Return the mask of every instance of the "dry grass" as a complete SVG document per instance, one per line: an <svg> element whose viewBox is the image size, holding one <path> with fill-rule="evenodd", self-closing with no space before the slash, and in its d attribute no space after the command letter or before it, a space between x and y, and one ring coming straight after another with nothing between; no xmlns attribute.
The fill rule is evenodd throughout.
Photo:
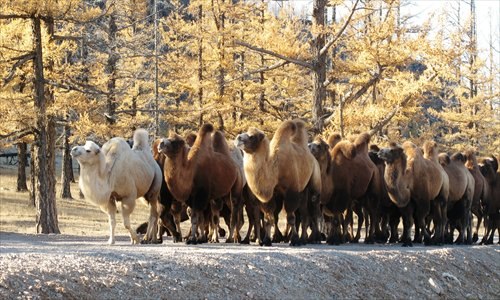
<svg viewBox="0 0 500 300"><path fill-rule="evenodd" d="M29 204L29 192L16 192L17 169L11 166L0 165L0 232L31 233L36 233L35 223L36 219L36 211L34 207ZM107 236L109 232L107 215L98 208L83 199L79 199L78 185L74 182L71 186L71 191L74 199L64 199L57 197L57 206L59 226L61 233L70 235L93 236ZM132 225L136 226L147 220L149 209L139 200L131 218ZM121 214L117 214L116 236L124 235L128 236L128 233L122 225L122 221ZM58 193L61 186L59 182L56 187Z"/></svg>

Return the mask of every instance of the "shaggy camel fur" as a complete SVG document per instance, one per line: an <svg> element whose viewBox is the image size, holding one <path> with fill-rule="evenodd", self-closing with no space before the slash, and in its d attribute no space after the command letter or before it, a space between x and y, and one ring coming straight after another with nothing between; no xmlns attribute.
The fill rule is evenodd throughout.
<svg viewBox="0 0 500 300"><path fill-rule="evenodd" d="M493 156L486 158L480 158L479 164L481 172L486 180L488 187L488 192L485 198L485 222L486 232L480 244L492 244L493 242L495 230L499 232L499 239L498 243L500 244L500 172L498 172L498 159Z"/></svg>
<svg viewBox="0 0 500 300"><path fill-rule="evenodd" d="M266 235L263 241L264 245L271 245L271 230L274 223L274 211L276 204L274 197L282 197L287 215L287 223L291 230L290 245L298 245L305 242L299 238L295 224L295 211L300 208L304 210L304 216L307 211L307 201L303 192L309 185L308 192L321 193L321 180L319 166L307 147L307 135L302 120L284 121L275 133L270 142L263 132L255 128L250 128L247 133L238 135L235 142L245 152L244 159L244 169L248 186L262 204L261 208L264 210ZM257 240L261 244L260 232L257 231ZM303 239L306 232L302 232Z"/></svg>
<svg viewBox="0 0 500 300"><path fill-rule="evenodd" d="M84 146L77 146L72 149L71 154L79 163L81 168L79 183L80 188L86 199L99 206L101 210L108 214L110 230L109 244L113 244L115 240L115 227L116 201L121 202L123 220L125 228L129 231L132 244L139 243L137 235L130 226L130 215L134 209L136 199L144 196L150 207L150 214L147 232L144 241L149 242L157 242L157 205L161 184L161 170L152 155L148 140L148 132L142 129L137 129L134 134L134 142L132 150L124 139L116 137L104 144L102 148L88 140Z"/></svg>
<svg viewBox="0 0 500 300"><path fill-rule="evenodd" d="M437 151L435 143L426 143L427 154L430 159L425 159L421 150L414 144L408 141L401 147L392 142L389 148L385 148L379 151L378 156L385 161L386 165L384 176L390 198L393 203L400 208L403 219L404 232L401 240L404 246L412 246L410 232L413 221L413 214L415 209L416 224L415 222L415 241L421 240L420 230L422 229L426 243L431 243L430 235L425 225L425 218L429 214L431 202L433 205L434 214L433 219L436 230L432 243L442 243L444 238L444 223L446 220L446 203L449 193L449 180L445 172L437 160Z"/></svg>
<svg viewBox="0 0 500 300"><path fill-rule="evenodd" d="M459 235L455 243L462 244L472 244L472 235L470 223L470 218L472 201L474 194L474 186L475 184L473 176L465 166L465 157L460 153L456 153L450 157L445 153L441 153L439 156L439 160L449 178L449 194L447 207L448 223L447 227L451 227L446 234L449 242L453 243L453 227L458 226Z"/></svg>
<svg viewBox="0 0 500 300"><path fill-rule="evenodd" d="M473 244L478 241L478 231L483 219L483 205L482 203L485 199L487 192L488 185L485 178L481 173L474 150L470 149L465 152L466 161L465 165L473 176L475 184L474 187L474 194L471 207L471 211L477 218L477 223L474 232L472 240ZM471 221L472 224L472 218Z"/></svg>

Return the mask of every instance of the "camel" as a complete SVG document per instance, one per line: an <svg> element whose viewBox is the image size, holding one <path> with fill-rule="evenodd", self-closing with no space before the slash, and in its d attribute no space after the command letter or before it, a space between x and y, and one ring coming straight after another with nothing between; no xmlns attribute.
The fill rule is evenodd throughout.
<svg viewBox="0 0 500 300"><path fill-rule="evenodd" d="M444 224L446 217L446 203L449 193L449 181L446 173L437 160L437 145L433 142L425 142L424 147L428 159L424 158L422 151L414 144L408 141L401 146L391 143L389 148L384 148L379 151L378 156L385 161L386 166L384 176L390 199L400 210L403 218L403 235L401 239L403 246L412 246L410 235L414 210L416 219L415 238L417 242L421 239L420 230L422 230L426 244L435 243L442 243L444 238ZM432 241L425 225L425 218L430 213L431 202L433 206L433 219L436 230Z"/></svg>
<svg viewBox="0 0 500 300"><path fill-rule="evenodd" d="M455 218L458 223L459 233L456 243L461 244L472 244L472 236L470 222L471 207L474 194L474 186L475 184L473 176L465 166L465 157L460 153L455 153L451 157L445 153L441 153L439 156L439 160L449 178L449 194L447 207L449 224L454 224ZM448 233L451 242L453 242L453 230L452 227Z"/></svg>
<svg viewBox="0 0 500 300"><path fill-rule="evenodd" d="M100 148L97 144L88 140L84 146L76 146L71 151L72 157L77 160L80 165L80 173L79 186L86 199L99 207L104 212L108 214L110 231L109 244L115 244L115 215L117 210L115 200L121 203L124 227L129 231L132 244L140 243L137 235L130 226L130 214L134 211L136 198L143 197L148 202L150 209L148 228L143 241L157 243L157 224L158 220L157 209L157 204L161 186L161 172L160 168L153 158L148 141L148 132L142 129L137 129L134 134L132 150L123 138L116 137L111 139Z"/></svg>
<svg viewBox="0 0 500 300"><path fill-rule="evenodd" d="M226 203L230 210L230 215L229 234L226 243L231 243L240 242L241 239L239 231L243 224L243 200L242 196L243 188L246 183L243 168L243 158L240 149L233 146L232 148L229 147L223 134L221 131L217 131L212 135L213 141L214 157L212 157L210 163L217 163L217 161L226 160L220 163L227 164L226 168L228 169L221 180L231 180L229 179L235 171L236 180L231 190L231 193L224 198ZM216 222L218 217L214 215L212 220ZM216 229L218 230L218 224L214 224ZM207 174L207 176L212 176L214 175ZM229 169L233 171L231 173Z"/></svg>
<svg viewBox="0 0 500 300"><path fill-rule="evenodd" d="M368 235L364 241L371 244L374 240L374 235L376 220L375 210L377 206L379 193L378 188L380 179L377 168L368 156L368 144L370 140L370 134L364 133L358 136L354 142L346 141L338 141L338 138L329 138L329 144L335 145L333 149L330 149L331 161L330 176L332 183L328 183L333 187L330 197L322 197L323 213L327 216L333 218L332 229L326 241L330 244L339 244L345 241L347 222L349 216L343 218L342 213L349 213L352 208L355 201L359 201L359 205L364 204L369 211L370 215L374 222L370 226ZM356 236L351 242L359 240L362 223L362 213L358 211L360 218ZM344 233L341 233L340 224L344 229Z"/></svg>
<svg viewBox="0 0 500 300"><path fill-rule="evenodd" d="M471 211L477 218L477 223L473 233L472 242L474 243L478 241L478 234L479 228L483 219L483 203L488 192L488 185L485 178L481 173L474 150L470 149L465 152L466 161L465 166L467 167L474 179L475 184L474 187L474 194L471 206ZM472 224L472 218L471 221Z"/></svg>
<svg viewBox="0 0 500 300"><path fill-rule="evenodd" d="M377 242L381 242L385 243L388 239L390 244L399 241L398 227L400 220L400 214L398 208L391 200L388 193L386 185L384 180L379 180L379 188L380 194L378 212L380 219L379 223L376 229L377 230L376 235ZM377 156L380 149L377 145L370 145L369 157L376 166L379 173L379 178L383 179L385 171L385 162Z"/></svg>
<svg viewBox="0 0 500 300"><path fill-rule="evenodd" d="M186 241L189 245L207 241L205 229L205 212L209 208L210 200L216 200L231 194L236 197L240 197L237 190L239 177L237 168L231 158L226 154L214 151L213 140L211 134L214 130L213 125L205 123L200 129L193 145L190 149L183 138L173 133L168 139L163 139L158 148L159 152L165 154L165 162L164 175L168 187L175 199L186 204L191 210L191 234ZM210 242L218 242L218 230L214 230ZM200 237L195 236L199 229Z"/></svg>
<svg viewBox="0 0 500 300"><path fill-rule="evenodd" d="M324 140L318 136L308 145L311 152L316 159L318 163L320 168L321 180L322 185L319 204L329 201L333 191L333 187L331 161L330 151L329 146ZM320 209L318 217L323 218L323 222L331 223L331 220L323 217L321 205L318 205L319 210ZM321 237L318 237L313 234L312 233L313 239L321 241Z"/></svg>
<svg viewBox="0 0 500 300"><path fill-rule="evenodd" d="M481 241L481 244L492 244L493 242L495 230L499 232L499 239L498 243L500 244L500 172L498 172L498 159L493 156L486 158L480 158L479 163L480 171L486 180L488 188L488 191L484 201L485 207L485 222L486 232Z"/></svg>
<svg viewBox="0 0 500 300"><path fill-rule="evenodd" d="M271 230L274 223L274 210L276 206L276 197L282 197L287 215L287 224L290 228L290 245L299 245L304 243L305 229L302 233L302 238L299 238L295 223L295 211L300 208L304 210L304 216L307 210L306 196L303 192L308 188L308 192L320 194L321 190L321 180L319 166L307 147L307 134L302 121L298 120L282 122L270 142L263 132L256 128L251 128L245 133L236 136L235 144L245 152L244 159L244 171L249 188L261 203L261 207L265 215L265 227L266 235L262 241L259 230L256 234L258 243L271 246Z"/></svg>

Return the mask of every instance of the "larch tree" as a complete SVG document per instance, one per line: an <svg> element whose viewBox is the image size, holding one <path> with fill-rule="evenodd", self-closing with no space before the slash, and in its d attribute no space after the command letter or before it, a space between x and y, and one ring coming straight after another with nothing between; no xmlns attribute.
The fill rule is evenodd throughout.
<svg viewBox="0 0 500 300"><path fill-rule="evenodd" d="M59 233L55 192L55 156L56 124L58 117L55 98L54 87L50 85L51 77L62 57L57 55L57 37L55 33L55 22L73 21L82 18L88 17L94 13L82 7L77 9L81 1L68 1L50 2L26 1L22 3L13 2L2 3L0 7L2 12L0 16L2 28L6 30L5 38L27 37L19 48L10 47L10 51L5 56L5 60L12 62L10 69L3 77L4 81L2 89L9 90L7 96L14 98L20 97L26 102L18 109L24 109L32 107L32 119L25 121L26 126L22 126L19 118L10 123L4 136L11 139L18 138L24 134L33 134L32 148L33 192L36 209L36 233ZM16 88L19 84L27 86L17 93ZM15 112L10 108L4 108L12 116ZM1 47L9 49L4 40ZM11 23L17 23L23 26L13 27ZM11 54L17 53L25 53L19 57ZM30 96L26 98L26 90L31 91ZM25 67L31 65L31 70Z"/></svg>

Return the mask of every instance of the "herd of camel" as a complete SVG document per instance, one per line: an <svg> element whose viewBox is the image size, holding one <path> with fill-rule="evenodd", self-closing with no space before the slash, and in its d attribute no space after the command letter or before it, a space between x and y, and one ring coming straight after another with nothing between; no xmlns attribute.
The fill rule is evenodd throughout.
<svg viewBox="0 0 500 300"><path fill-rule="evenodd" d="M172 132L168 138L158 139L150 147L147 130L135 130L132 148L123 138L112 138L101 147L92 141L72 149L71 154L81 164L79 186L86 199L101 208L109 217L110 234L109 243L115 243L116 205L120 203L124 225L130 233L132 243L159 243L166 231L176 243L184 240L189 244L219 241L219 237L226 234L219 224L220 217L224 218L229 230L226 243L255 243L268 246L274 243L289 242L291 246L325 241L329 244L354 243L360 240L363 223L365 223L365 243L401 242L404 247L423 242L427 245L440 245L444 243L472 244L478 241L478 231L483 219L485 230L481 243L492 244L495 232L500 232L500 174L496 156L477 158L472 150L451 155L439 153L437 143L428 140L421 148L408 140L401 145L394 143L382 149L370 144L370 135L365 132L350 140L342 140L340 135L331 135L326 142L319 136L309 143L305 123L300 120L288 120L280 125L270 141L260 129L252 128L237 136L234 142L228 143L222 132L215 130L211 124L204 124L197 133L183 137ZM130 216L138 198L145 199L150 208L149 221L136 229L145 235L142 242L130 224ZM286 213L286 229L282 232L278 226L278 218L283 208ZM189 235L182 237L180 223L188 219L191 223ZM248 220L248 229L245 238L239 234L244 224L244 209ZM356 234L353 228L353 213L358 217ZM402 218L404 232L399 237L398 226ZM477 226L473 228L472 213L478 218ZM459 234L454 242L455 230ZM414 226L413 240L411 235Z"/></svg>

